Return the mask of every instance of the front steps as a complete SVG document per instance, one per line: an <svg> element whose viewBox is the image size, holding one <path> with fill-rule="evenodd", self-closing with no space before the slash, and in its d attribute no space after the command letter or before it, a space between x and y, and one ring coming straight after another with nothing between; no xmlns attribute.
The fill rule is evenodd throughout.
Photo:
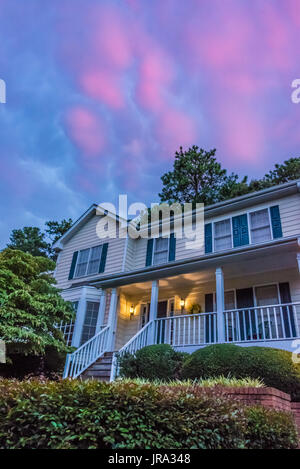
<svg viewBox="0 0 300 469"><path fill-rule="evenodd" d="M100 381L110 381L111 369L112 366L113 352L106 352L103 357L100 358L95 362L87 369L83 372L81 376L83 380L90 379L94 379Z"/></svg>

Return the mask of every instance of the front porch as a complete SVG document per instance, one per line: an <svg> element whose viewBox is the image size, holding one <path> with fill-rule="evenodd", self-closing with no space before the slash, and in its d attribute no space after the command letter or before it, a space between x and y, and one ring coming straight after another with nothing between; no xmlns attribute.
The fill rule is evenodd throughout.
<svg viewBox="0 0 300 469"><path fill-rule="evenodd" d="M64 376L76 377L107 352L131 353L147 345L162 343L169 344L177 349L191 353L198 348L214 343L233 343L245 346L253 345L274 347L294 351L297 345L295 339L299 338L300 310L300 292L299 269L295 251L286 251L283 256L279 253L269 256L224 262L222 266L214 265L192 272L118 286L105 289L86 287L85 300L80 302L78 308L81 312L81 337L92 320L94 326L91 330L91 337L78 348L68 359ZM98 302L94 309L94 317L88 312L89 296L98 294ZM80 335L79 328L75 326L74 336L78 339ZM116 362L114 361L111 378L116 376ZM192 305L196 309L200 312L191 313Z"/></svg>

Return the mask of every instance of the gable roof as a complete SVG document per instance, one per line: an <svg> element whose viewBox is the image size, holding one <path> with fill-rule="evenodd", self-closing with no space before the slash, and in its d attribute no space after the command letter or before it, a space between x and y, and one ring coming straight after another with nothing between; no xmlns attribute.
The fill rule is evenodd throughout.
<svg viewBox="0 0 300 469"><path fill-rule="evenodd" d="M204 209L206 219L207 218L227 213L231 211L246 208L256 203L256 204L273 200L300 192L300 180L295 180L289 182L258 191L247 194L206 206ZM95 215L106 215L116 220L127 224L130 220L127 220L113 213L94 203L78 218L64 235L52 245L54 249L61 250L64 244L68 241Z"/></svg>

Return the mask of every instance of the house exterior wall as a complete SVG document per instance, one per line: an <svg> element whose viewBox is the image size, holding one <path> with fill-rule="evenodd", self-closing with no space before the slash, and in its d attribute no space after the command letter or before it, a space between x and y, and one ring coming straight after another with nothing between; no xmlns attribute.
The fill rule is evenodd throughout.
<svg viewBox="0 0 300 469"><path fill-rule="evenodd" d="M95 215L65 244L64 248L61 252L58 260L55 275L59 288L65 289L77 283L87 282L96 276L95 275L87 276L68 280L73 254L76 251L100 245L107 242L109 243L106 261L105 270L102 275L106 275L116 273L122 271L124 251L125 251L125 238L117 238L113 239L109 238L101 239L97 236L96 227L100 219L100 216ZM97 274L98 276L102 274Z"/></svg>
<svg viewBox="0 0 300 469"><path fill-rule="evenodd" d="M94 215L63 247L58 259L56 268L55 275L59 288L65 289L77 283L88 282L94 278L119 273L123 271L131 271L144 268L146 263L147 239L114 238L99 239L96 232L96 226L101 217ZM298 193L264 203L254 204L249 209L234 210L222 215L214 216L210 216L208 211L205 221L212 223L252 211L270 207L275 205L279 205L283 235L283 237L287 237L300 235L300 194ZM79 278L68 279L73 253L82 249L93 247L106 242L109 244L108 249L105 270L102 274L87 276ZM180 260L198 257L204 255L204 250L203 243L198 244L197 248L187 250L185 238L176 240L176 251L175 260Z"/></svg>

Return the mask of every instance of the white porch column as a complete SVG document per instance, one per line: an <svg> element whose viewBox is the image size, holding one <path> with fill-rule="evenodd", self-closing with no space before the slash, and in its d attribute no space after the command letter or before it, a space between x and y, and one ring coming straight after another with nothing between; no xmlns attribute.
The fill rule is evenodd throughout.
<svg viewBox="0 0 300 469"><path fill-rule="evenodd" d="M118 299L117 290L116 288L112 288L111 294L109 311L108 320L109 331L108 336L107 348L109 351L113 351L114 349L115 336L115 332L117 320L117 303Z"/></svg>
<svg viewBox="0 0 300 469"><path fill-rule="evenodd" d="M81 295L78 304L75 322L72 342L72 346L77 347L81 346L80 345L82 330L84 322L86 310L86 305L87 287L83 286L81 290Z"/></svg>
<svg viewBox="0 0 300 469"><path fill-rule="evenodd" d="M151 298L150 307L149 318L149 322L150 322L156 319L157 315L158 302L159 288L159 281L157 280L153 280L152 283ZM150 331L148 337L148 345L154 344L155 338L155 324L153 323Z"/></svg>
<svg viewBox="0 0 300 469"><path fill-rule="evenodd" d="M223 344L225 341L225 334L224 311L225 307L224 294L224 277L222 268L218 267L215 274L216 276L216 291L217 313L217 320L218 342Z"/></svg>
<svg viewBox="0 0 300 469"><path fill-rule="evenodd" d="M96 329L96 334L101 330L101 326L103 326L104 322L105 311L106 305L106 291L105 289L101 289L100 297L100 301L98 315Z"/></svg>

